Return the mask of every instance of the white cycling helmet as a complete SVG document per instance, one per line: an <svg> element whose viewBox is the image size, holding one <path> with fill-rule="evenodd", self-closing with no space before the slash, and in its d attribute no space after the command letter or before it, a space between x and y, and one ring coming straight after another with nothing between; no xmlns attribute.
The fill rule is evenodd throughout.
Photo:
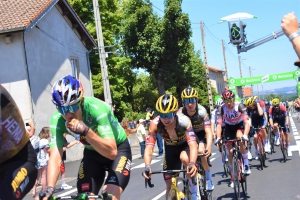
<svg viewBox="0 0 300 200"><path fill-rule="evenodd" d="M221 98L217 100L215 104L217 106L219 106L223 104L223 100Z"/></svg>

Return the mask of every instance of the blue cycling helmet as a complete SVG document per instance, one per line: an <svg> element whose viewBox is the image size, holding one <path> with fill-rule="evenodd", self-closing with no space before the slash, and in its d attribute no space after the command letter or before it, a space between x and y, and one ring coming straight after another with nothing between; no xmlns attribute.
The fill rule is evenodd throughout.
<svg viewBox="0 0 300 200"><path fill-rule="evenodd" d="M53 85L52 92L52 102L57 106L68 106L73 105L80 101L82 98L84 93L84 89L81 82L75 77L74 76L68 75L59 80Z"/></svg>

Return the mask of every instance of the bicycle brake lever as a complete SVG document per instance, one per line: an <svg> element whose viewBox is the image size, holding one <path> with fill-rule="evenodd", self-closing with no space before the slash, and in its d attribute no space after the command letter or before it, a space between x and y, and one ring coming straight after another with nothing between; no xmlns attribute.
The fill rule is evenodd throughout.
<svg viewBox="0 0 300 200"><path fill-rule="evenodd" d="M148 169L147 171L146 169L145 174L150 178L148 179L145 178L145 188L147 188L147 184L150 188L154 187L154 184L151 183L151 178L149 177L150 173Z"/></svg>

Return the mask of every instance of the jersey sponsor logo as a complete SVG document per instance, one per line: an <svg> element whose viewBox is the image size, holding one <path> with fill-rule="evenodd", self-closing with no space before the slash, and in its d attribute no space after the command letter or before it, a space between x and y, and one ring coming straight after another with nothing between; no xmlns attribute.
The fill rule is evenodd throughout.
<svg viewBox="0 0 300 200"><path fill-rule="evenodd" d="M81 162L79 169L78 175L79 179L85 178L84 177L84 173L83 166L83 162Z"/></svg>
<svg viewBox="0 0 300 200"><path fill-rule="evenodd" d="M107 180L109 181L107 182L116 183L116 178L117 177L113 176L109 178L111 179Z"/></svg>
<svg viewBox="0 0 300 200"><path fill-rule="evenodd" d="M94 104L90 103L89 102L89 106L90 106L98 110L98 106Z"/></svg>
<svg viewBox="0 0 300 200"><path fill-rule="evenodd" d="M112 133L111 128L109 125L105 124L104 125L100 125L99 127L103 135L104 134Z"/></svg>
<svg viewBox="0 0 300 200"><path fill-rule="evenodd" d="M125 156L121 156L121 157L115 170L117 172L122 173L122 171L127 161L127 158Z"/></svg>
<svg viewBox="0 0 300 200"><path fill-rule="evenodd" d="M90 183L85 183L81 184L81 190L84 191L90 190Z"/></svg>
<svg viewBox="0 0 300 200"><path fill-rule="evenodd" d="M62 129L58 126L54 125L50 125L50 128L59 130Z"/></svg>
<svg viewBox="0 0 300 200"><path fill-rule="evenodd" d="M14 192L16 192L20 185L25 179L26 178L28 173L26 168L24 168L22 167L16 175L11 183L12 189L13 187Z"/></svg>
<svg viewBox="0 0 300 200"><path fill-rule="evenodd" d="M15 195L16 199L19 199L21 195L21 194L20 190L18 190Z"/></svg>
<svg viewBox="0 0 300 200"><path fill-rule="evenodd" d="M58 113L51 118L56 119L58 118L62 116L60 115L62 114Z"/></svg>
<svg viewBox="0 0 300 200"><path fill-rule="evenodd" d="M107 113L104 113L102 114L96 118L96 121L98 121L103 118L107 116Z"/></svg>
<svg viewBox="0 0 300 200"><path fill-rule="evenodd" d="M129 175L129 171L127 170L123 170L123 174L124 176L128 176Z"/></svg>
<svg viewBox="0 0 300 200"><path fill-rule="evenodd" d="M19 143L23 135L23 133L22 129L19 125L17 121L10 116L3 121L2 122L2 128L3 126L5 130L6 129L10 136L12 140L16 142L17 143Z"/></svg>
<svg viewBox="0 0 300 200"><path fill-rule="evenodd" d="M228 119L234 119L240 116L240 113L234 110L233 112L225 113L225 117Z"/></svg>

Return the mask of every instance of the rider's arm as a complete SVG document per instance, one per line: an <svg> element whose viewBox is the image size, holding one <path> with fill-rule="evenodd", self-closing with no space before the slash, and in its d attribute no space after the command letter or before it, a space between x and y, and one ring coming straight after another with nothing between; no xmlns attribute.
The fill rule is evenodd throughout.
<svg viewBox="0 0 300 200"><path fill-rule="evenodd" d="M150 166L152 159L153 150L156 142L156 140L157 124L159 119L158 117L151 121L150 120L149 130L148 137L147 135L146 141L146 145L144 153L144 161L146 166Z"/></svg>
<svg viewBox="0 0 300 200"><path fill-rule="evenodd" d="M190 151L190 155L189 159L190 163L196 163L196 161L198 154L198 149L196 140L196 136L193 129L192 125L191 121L187 127L186 134L186 139L189 146Z"/></svg>
<svg viewBox="0 0 300 200"><path fill-rule="evenodd" d="M246 107L242 104L240 103L238 107L239 112L241 112L242 117L244 124L244 135L248 135L250 129L250 125L248 121L249 117L248 116Z"/></svg>
<svg viewBox="0 0 300 200"><path fill-rule="evenodd" d="M224 114L223 110L223 106L219 106L216 118L217 122L217 126L216 124L217 129L216 132L217 138L221 138L222 127L223 119L223 114Z"/></svg>
<svg viewBox="0 0 300 200"><path fill-rule="evenodd" d="M212 138L213 132L211 132L212 128L211 130L211 125L210 120L208 115L207 114L204 118L204 128L206 135L206 140L207 146L206 144L206 149L209 149L211 152Z"/></svg>
<svg viewBox="0 0 300 200"><path fill-rule="evenodd" d="M289 118L285 107L283 107L282 110L284 112L285 120L285 124L288 125L289 125Z"/></svg>
<svg viewBox="0 0 300 200"><path fill-rule="evenodd" d="M258 114L261 116L263 115L263 110L260 105L260 103L257 103Z"/></svg>
<svg viewBox="0 0 300 200"><path fill-rule="evenodd" d="M273 120L272 111L272 107L270 107L269 110L269 120L270 126L273 126Z"/></svg>

